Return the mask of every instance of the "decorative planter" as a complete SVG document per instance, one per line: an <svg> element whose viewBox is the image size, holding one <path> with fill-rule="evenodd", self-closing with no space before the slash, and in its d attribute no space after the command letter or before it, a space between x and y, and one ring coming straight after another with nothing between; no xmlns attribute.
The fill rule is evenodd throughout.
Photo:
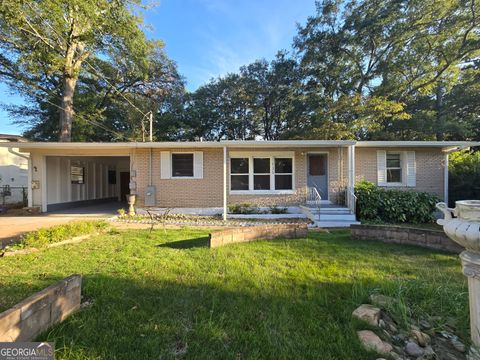
<svg viewBox="0 0 480 360"><path fill-rule="evenodd" d="M468 278L470 317L471 338L473 344L468 357L470 359L480 359L480 258L480 200L466 200L464 201L457 201L455 209L448 208L445 203L439 203L435 206L444 213L444 219L437 220L438 224L443 226L443 228L448 237L467 249L460 254L463 268L463 274Z"/></svg>
<svg viewBox="0 0 480 360"><path fill-rule="evenodd" d="M129 205L128 211L128 215L130 216L134 216L135 215L135 211L134 206L136 200L136 196L131 194L127 194L129 195L126 195L128 205Z"/></svg>

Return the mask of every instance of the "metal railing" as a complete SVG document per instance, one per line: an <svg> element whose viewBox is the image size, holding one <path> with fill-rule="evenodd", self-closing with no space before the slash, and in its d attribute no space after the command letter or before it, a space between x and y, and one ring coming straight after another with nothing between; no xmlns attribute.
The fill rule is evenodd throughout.
<svg viewBox="0 0 480 360"><path fill-rule="evenodd" d="M318 191L315 187L308 187L307 190L306 200L306 204L312 206L320 207L321 201L321 197Z"/></svg>
<svg viewBox="0 0 480 360"><path fill-rule="evenodd" d="M355 194L354 193L354 189L351 187L347 187L345 191L346 204L349 209L350 209L351 213L355 215L356 213L356 206L357 198Z"/></svg>

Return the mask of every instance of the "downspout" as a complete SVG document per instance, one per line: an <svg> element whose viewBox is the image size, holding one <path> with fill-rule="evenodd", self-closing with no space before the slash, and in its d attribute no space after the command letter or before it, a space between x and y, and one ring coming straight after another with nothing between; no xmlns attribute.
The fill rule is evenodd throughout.
<svg viewBox="0 0 480 360"><path fill-rule="evenodd" d="M16 156L18 156L27 160L28 162L28 166L27 164L28 169L28 173L27 188L28 207L32 207L33 205L33 195L31 185L33 178L32 160L31 157L17 152L13 150L13 148L8 147L8 152Z"/></svg>
<svg viewBox="0 0 480 360"><path fill-rule="evenodd" d="M227 222L227 148L225 145L223 148L223 220Z"/></svg>
<svg viewBox="0 0 480 360"><path fill-rule="evenodd" d="M152 149L150 146L149 163L149 186L152 186L152 182L153 175L152 177L153 166L152 153Z"/></svg>

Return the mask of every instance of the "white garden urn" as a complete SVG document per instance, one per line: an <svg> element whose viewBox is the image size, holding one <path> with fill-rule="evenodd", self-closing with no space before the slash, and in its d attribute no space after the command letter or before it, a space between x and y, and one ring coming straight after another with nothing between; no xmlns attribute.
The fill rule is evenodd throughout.
<svg viewBox="0 0 480 360"><path fill-rule="evenodd" d="M128 194L127 196L126 194L127 200L127 202L129 206L128 211L128 215L130 216L134 216L135 214L135 210L134 205L136 200L136 196L132 194Z"/></svg>
<svg viewBox="0 0 480 360"><path fill-rule="evenodd" d="M435 206L444 213L444 219L437 220L438 224L443 226L443 228L448 237L466 249L460 255L463 268L463 274L468 278L470 317L471 340L474 345L471 349L469 359L480 359L480 258L480 200L466 200L464 201L457 201L455 209L448 208L445 203L439 203Z"/></svg>

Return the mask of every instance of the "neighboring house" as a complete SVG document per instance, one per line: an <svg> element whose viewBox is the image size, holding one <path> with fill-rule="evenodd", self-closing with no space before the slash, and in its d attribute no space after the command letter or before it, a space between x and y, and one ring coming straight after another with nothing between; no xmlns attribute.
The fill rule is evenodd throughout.
<svg viewBox="0 0 480 360"><path fill-rule="evenodd" d="M28 162L24 155L22 156L15 155L10 152L8 148L0 148L0 206L6 204L21 203L24 199L24 193L27 189L28 179L28 174L27 170L28 166ZM26 141L20 136L16 135L0 134L0 143L16 143Z"/></svg>
<svg viewBox="0 0 480 360"><path fill-rule="evenodd" d="M374 141L370 142L305 140L286 140L282 141L251 141L120 143L18 143L18 147L22 153L29 153L31 185L29 193L29 204L46 211L113 200L123 200L128 193L136 194L138 207L148 206L166 208L199 208L222 212L226 217L227 205L247 202L261 206L291 206L324 204L331 208L335 205L346 205L352 221L355 203L353 192L353 185L363 179L384 187L424 191L436 194L442 199L446 199L448 192L448 153L479 144L470 142L398 141Z"/></svg>

